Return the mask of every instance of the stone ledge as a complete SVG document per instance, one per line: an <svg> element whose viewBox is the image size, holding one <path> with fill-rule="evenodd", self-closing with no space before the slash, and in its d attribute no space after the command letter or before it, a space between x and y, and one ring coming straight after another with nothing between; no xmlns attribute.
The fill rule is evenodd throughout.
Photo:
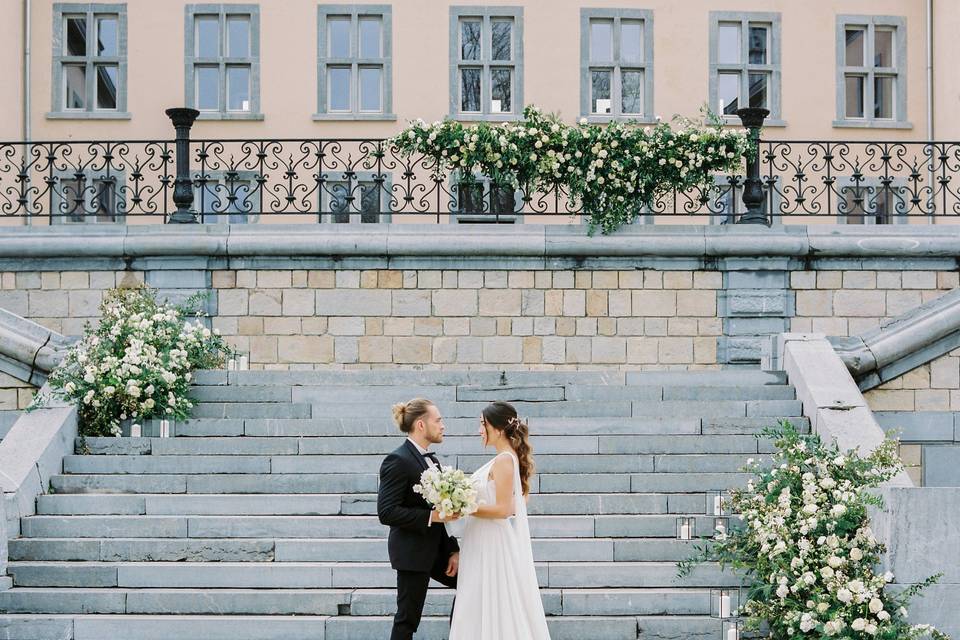
<svg viewBox="0 0 960 640"><path fill-rule="evenodd" d="M629 227L608 236L589 236L585 227L569 225L526 225L497 229L486 225L448 225L384 224L355 226L263 224L257 225L135 225L111 227L17 227L0 230L0 259L51 258L125 258L198 256L228 258L281 256L294 258L315 257L350 258L466 258L481 257L531 258L543 261L559 258L624 258L663 257L709 259L746 256L794 258L956 258L960 253L960 227L901 227L853 229L843 225L794 225L773 227L670 225Z"/></svg>

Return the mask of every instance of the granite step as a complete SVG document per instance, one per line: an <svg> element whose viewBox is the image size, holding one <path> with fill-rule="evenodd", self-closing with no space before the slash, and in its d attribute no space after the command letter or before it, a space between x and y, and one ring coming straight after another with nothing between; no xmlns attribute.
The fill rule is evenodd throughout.
<svg viewBox="0 0 960 640"><path fill-rule="evenodd" d="M143 455L166 456L189 455L295 455L344 454L385 456L404 442L398 435L378 436L330 436L296 437L291 436L261 437L256 436L234 437L203 436L199 437L139 438L90 437L77 440L77 453L87 455ZM772 442L749 435L706 435L684 434L652 435L562 435L532 435L531 444L537 455L554 454L627 454L766 453L773 451ZM439 456L464 455L490 455L490 449L485 450L478 436L447 435L442 443L433 447Z"/></svg>
<svg viewBox="0 0 960 640"><path fill-rule="evenodd" d="M72 561L145 562L156 561L189 562L387 562L386 538L232 538L128 538L118 537L100 538L53 538L35 537L14 539L10 543L10 559L17 561ZM652 538L595 538L533 538L533 550L536 561L623 561L656 562L681 561L695 554L694 546L703 539L684 541L668 537Z"/></svg>
<svg viewBox="0 0 960 640"><path fill-rule="evenodd" d="M396 591L391 589L177 589L18 587L0 593L0 610L13 614L36 613L58 614L271 615L337 615L346 610L352 616L390 616L396 608ZM708 616L710 612L709 591L695 588L674 589L649 588L645 589L542 589L541 594L547 616L571 615L576 616L697 615ZM449 614L453 600L452 590L435 588L430 590L424 608L424 616Z"/></svg>
<svg viewBox="0 0 960 640"><path fill-rule="evenodd" d="M78 494L42 494L37 500L37 514L42 515L335 515L376 515L376 494L240 494L118 494L100 493ZM591 494L538 494L528 504L529 514L536 515L697 513L706 513L705 493L679 494L657 493L595 493Z"/></svg>
<svg viewBox="0 0 960 640"><path fill-rule="evenodd" d="M196 515L186 516L164 515L39 515L23 519L21 526L21 537L30 538L232 538L383 538L385 530L376 517L332 515L313 516L271 515ZM623 515L530 515L531 535L536 538L652 537L671 538L676 536L676 516L672 514ZM693 516L697 521L697 531L712 536L713 524L711 516Z"/></svg>
<svg viewBox="0 0 960 640"><path fill-rule="evenodd" d="M235 640L241 637L245 640L354 640L388 637L392 621L391 616L290 616L164 615L80 615L10 614L0 616L0 637L16 640L103 640L107 638L122 638L127 640ZM565 616L547 618L552 640L635 640L639 637L648 640L715 640L719 633L718 620L704 616ZM423 618L415 640L446 640L449 629L448 617L441 615Z"/></svg>
<svg viewBox="0 0 960 640"><path fill-rule="evenodd" d="M387 563L281 562L271 564L267 572L262 563L250 562L71 562L61 561L39 562L13 561L8 564L15 586L34 587L102 587L170 588L394 588L397 575ZM723 571L716 565L696 566L689 575L678 579L676 562L615 562L538 562L536 568L539 586L553 588L636 588L709 587L734 586L740 583L732 573Z"/></svg>

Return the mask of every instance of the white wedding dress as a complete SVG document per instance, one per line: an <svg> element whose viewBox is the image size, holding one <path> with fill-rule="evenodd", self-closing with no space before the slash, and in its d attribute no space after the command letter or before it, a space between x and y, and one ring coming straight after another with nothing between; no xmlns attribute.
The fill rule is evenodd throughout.
<svg viewBox="0 0 960 640"><path fill-rule="evenodd" d="M478 500L488 504L496 503L496 485L489 476L493 463L501 456L509 456L513 462L515 515L507 519L488 519L469 516L464 518L460 542L460 558L455 605L451 623L450 640L550 640L533 560L526 505L521 488L518 462L513 452L503 452L492 459L472 475L472 480L478 488Z"/></svg>

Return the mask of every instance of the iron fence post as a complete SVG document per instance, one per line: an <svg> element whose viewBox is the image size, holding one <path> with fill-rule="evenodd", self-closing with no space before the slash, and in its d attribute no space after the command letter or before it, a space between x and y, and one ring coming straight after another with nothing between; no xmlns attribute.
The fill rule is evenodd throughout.
<svg viewBox="0 0 960 640"><path fill-rule="evenodd" d="M747 168L742 199L747 210L745 214L740 217L738 223L745 224L762 224L770 226L771 220L763 211L764 194L760 177L760 156L759 145L760 133L764 120L769 114L769 110L762 108L742 108L735 112L748 132L748 137L751 143L751 148L747 155Z"/></svg>
<svg viewBox="0 0 960 640"><path fill-rule="evenodd" d="M174 185L173 200L178 210L170 216L168 223L198 223L196 213L190 210L194 199L192 182L190 174L190 130L199 113L196 109L188 108L169 108L165 112L172 122L175 128L176 162L176 176Z"/></svg>

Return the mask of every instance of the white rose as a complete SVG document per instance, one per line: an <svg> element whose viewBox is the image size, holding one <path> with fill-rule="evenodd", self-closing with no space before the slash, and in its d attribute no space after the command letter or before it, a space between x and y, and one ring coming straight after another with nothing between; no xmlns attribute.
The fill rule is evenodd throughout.
<svg viewBox="0 0 960 640"><path fill-rule="evenodd" d="M877 616L878 620L882 621L886 621L890 619L890 615L887 611L883 610L879 612L878 611Z"/></svg>
<svg viewBox="0 0 960 640"><path fill-rule="evenodd" d="M836 556L832 556L828 558L828 562L829 566L835 569L840 567L843 563L842 559Z"/></svg>
<svg viewBox="0 0 960 640"><path fill-rule="evenodd" d="M864 628L864 632L870 635L875 635L878 629L876 625L872 623L868 623Z"/></svg>
<svg viewBox="0 0 960 640"><path fill-rule="evenodd" d="M785 585L781 585L777 588L776 593L779 598L784 599L789 595L789 588Z"/></svg>
<svg viewBox="0 0 960 640"><path fill-rule="evenodd" d="M863 557L863 552L859 548L855 547L850 550L849 554L851 559L855 561L860 561Z"/></svg>
<svg viewBox="0 0 960 640"><path fill-rule="evenodd" d="M866 625L866 620L862 618L857 618L852 622L851 626L853 630L858 631L863 631Z"/></svg>
<svg viewBox="0 0 960 640"><path fill-rule="evenodd" d="M845 588L842 588L837 591L837 599L844 603L850 603L853 598L851 591Z"/></svg>
<svg viewBox="0 0 960 640"><path fill-rule="evenodd" d="M870 613L876 614L883 610L883 604L881 600L877 598L870 599L869 606Z"/></svg>

